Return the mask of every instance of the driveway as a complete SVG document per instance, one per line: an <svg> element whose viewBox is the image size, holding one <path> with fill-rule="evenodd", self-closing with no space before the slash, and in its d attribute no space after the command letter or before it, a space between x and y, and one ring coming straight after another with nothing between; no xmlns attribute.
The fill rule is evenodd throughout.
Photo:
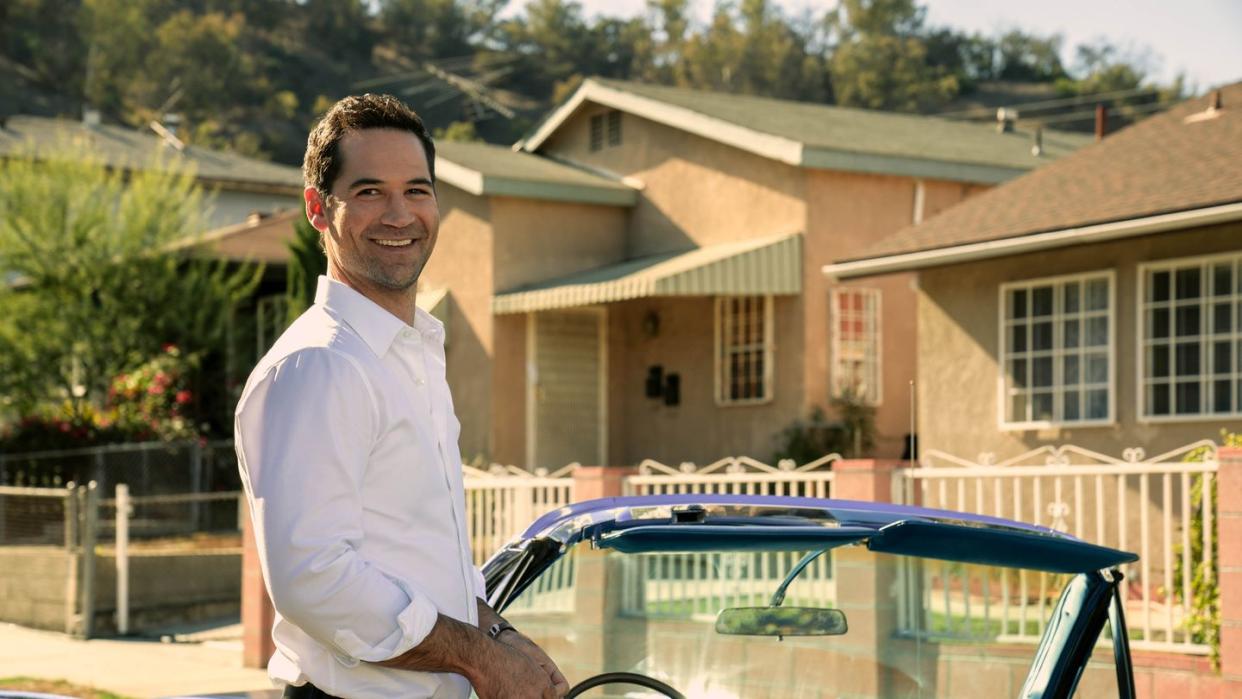
<svg viewBox="0 0 1242 699"><path fill-rule="evenodd" d="M107 639L77 640L60 633L30 629L0 622L0 678L17 676L65 680L74 684L91 686L135 699L214 694L239 697L278 697L264 671L241 667L241 625L223 625L204 629L170 630L160 636L137 639Z"/></svg>

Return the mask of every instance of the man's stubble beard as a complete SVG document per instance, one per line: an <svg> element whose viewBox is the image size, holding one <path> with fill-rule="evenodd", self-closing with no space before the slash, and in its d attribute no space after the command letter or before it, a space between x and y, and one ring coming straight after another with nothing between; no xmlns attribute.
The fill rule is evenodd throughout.
<svg viewBox="0 0 1242 699"><path fill-rule="evenodd" d="M325 250L330 258L335 257L336 266L347 274L360 274L366 281L387 291L404 292L415 286L431 253L430 248L417 262L413 270L407 275L400 277L393 276L377 256L359 254L357 246L346 252L340 245L327 245ZM402 233L408 233L413 240L412 245L430 245L431 237L419 220L402 229ZM353 238L363 245L368 243L364 238ZM334 256L332 248L336 248Z"/></svg>

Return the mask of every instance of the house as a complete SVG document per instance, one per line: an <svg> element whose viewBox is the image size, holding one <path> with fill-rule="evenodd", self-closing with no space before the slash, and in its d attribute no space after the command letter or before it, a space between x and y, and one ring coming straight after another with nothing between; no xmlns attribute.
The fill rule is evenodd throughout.
<svg viewBox="0 0 1242 699"><path fill-rule="evenodd" d="M944 120L591 78L508 152L492 146L443 144L437 167L443 221L438 249L423 274L427 287L449 289L449 378L463 425L463 456L551 469L569 462L624 464L651 457L668 463L712 461L730 453L770 458L781 430L845 392L875 406L879 455L901 455L909 428L908 387L914 376L914 295L909 274L850 286L831 284L819 268L995 185L1070 153L1087 139L1047 132L1034 152L1032 134Z"/></svg>
<svg viewBox="0 0 1242 699"><path fill-rule="evenodd" d="M1072 444L1108 456L1139 446L1151 457L1199 440L1218 438L1222 429L1238 431L1242 414L1242 83L1235 83L1150 118L1045 167L1015 179L853 253L838 254L823 271L834 279L869 284L890 275L918 275L918 436L921 446L966 458L986 452L1004 459L1047 445Z"/></svg>
<svg viewBox="0 0 1242 699"><path fill-rule="evenodd" d="M205 191L213 194L210 208L204 212L206 229L211 230L243 222L254 212L269 213L279 210L299 207L301 202L302 178L298 168L263 161L224 151L211 150L183 143L169 127L156 123L148 131L101 123L98 112L88 109L82 120L20 115L8 116L0 122L0 158L33 148L36 153L66 146L92 150L110 167L127 170L147 168L157 156L174 158L193 168L198 182Z"/></svg>

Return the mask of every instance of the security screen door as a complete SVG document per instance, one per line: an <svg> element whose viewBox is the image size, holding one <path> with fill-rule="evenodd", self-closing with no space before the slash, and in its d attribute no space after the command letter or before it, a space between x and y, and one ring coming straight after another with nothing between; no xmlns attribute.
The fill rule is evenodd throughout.
<svg viewBox="0 0 1242 699"><path fill-rule="evenodd" d="M527 462L532 467L554 470L572 462L593 465L605 463L604 406L605 342L604 311L595 309L531 313L528 329L527 412Z"/></svg>

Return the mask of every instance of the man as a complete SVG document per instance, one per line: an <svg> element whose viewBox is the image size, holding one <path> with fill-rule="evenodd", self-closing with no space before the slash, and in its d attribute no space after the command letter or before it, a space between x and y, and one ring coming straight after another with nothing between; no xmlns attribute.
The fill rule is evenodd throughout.
<svg viewBox="0 0 1242 699"><path fill-rule="evenodd" d="M235 431L239 467L250 505L264 578L276 612L269 675L286 686L285 697L341 697L349 699L469 696L471 684L481 699L504 699L564 696L565 679L547 655L487 607L482 577L470 559L456 419L445 378L442 324L416 306L416 282L435 245L439 224L434 172L434 146L419 117L393 97L366 95L338 101L310 134L304 165L306 213L321 235L328 262L327 277L320 277L315 304L290 326L252 372L237 408Z"/></svg>

